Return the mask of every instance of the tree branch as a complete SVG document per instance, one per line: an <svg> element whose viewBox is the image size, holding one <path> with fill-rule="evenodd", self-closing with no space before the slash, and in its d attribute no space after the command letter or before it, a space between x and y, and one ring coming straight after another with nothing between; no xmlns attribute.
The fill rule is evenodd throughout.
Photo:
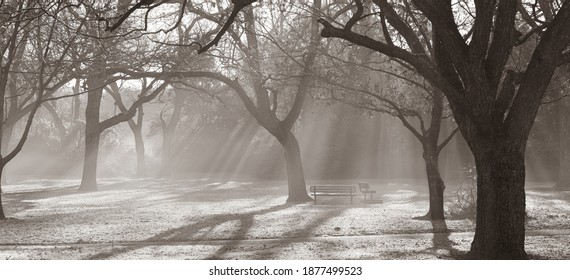
<svg viewBox="0 0 570 280"><path fill-rule="evenodd" d="M521 35L521 33L515 29L515 20L517 11L516 7L517 5L516 1L499 1L498 8L494 26L493 38L490 45L487 57L485 61L485 68L490 81L490 85L494 92L498 88L503 72L505 66L517 40Z"/></svg>
<svg viewBox="0 0 570 280"><path fill-rule="evenodd" d="M534 119L549 82L554 72L558 66L558 62L570 43L570 1L565 1L541 37L541 39L534 51L518 90L506 120L512 133L518 133L529 130L532 126L532 120L528 121L528 117Z"/></svg>
<svg viewBox="0 0 570 280"><path fill-rule="evenodd" d="M309 45L307 49L306 57L301 76L301 79L297 88L297 92L295 96L295 99L290 111L282 122L287 130L291 130L293 127L301 112L303 104L312 80L312 68L317 56L317 50L320 42L318 20L317 16L318 12L321 8L321 0L315 0L312 9L313 14L311 22L311 35ZM362 3L358 4L361 1L357 1L357 7L362 8ZM363 13L361 9L359 13Z"/></svg>
<svg viewBox="0 0 570 280"><path fill-rule="evenodd" d="M170 80L175 83L175 79L194 78L207 78L219 81L225 84L231 88L236 92L246 108L254 118L259 119L259 114L258 109L248 96L244 88L242 87L237 79L233 80L223 75L217 73L205 71L182 71L160 72L138 72L126 69L109 69L112 71L125 74L137 78L142 78L147 77L156 78L164 80Z"/></svg>
<svg viewBox="0 0 570 280"><path fill-rule="evenodd" d="M457 73L454 76L458 75L462 77L468 77L472 75L471 71L473 71L469 64L468 53L468 47L459 31L454 19L453 11L451 5L451 1L436 1L414 0L412 1L418 9L429 19L432 24L433 32L436 32L440 38L440 45L444 46L447 58L454 68ZM440 88L447 93L452 92Z"/></svg>
<svg viewBox="0 0 570 280"><path fill-rule="evenodd" d="M321 32L321 36L325 38L340 38L352 43L381 53L393 58L400 59L410 64L423 76L433 84L443 89L451 89L452 85L450 84L436 71L430 61L424 59L396 46L392 46L372 38L339 28L335 27L322 18L317 21L324 27Z"/></svg>
<svg viewBox="0 0 570 280"><path fill-rule="evenodd" d="M437 148L438 152L438 153L449 143L459 130L459 127L455 127L454 129L441 144L439 144Z"/></svg>
<svg viewBox="0 0 570 280"><path fill-rule="evenodd" d="M165 80L161 85L154 89L152 93L148 95L141 96L130 106L128 110L103 121L99 124L100 131L104 131L104 130L121 122L128 121L134 117L138 109L141 105L150 101L155 98L158 94L164 90L169 83ZM151 84L148 88L149 88L153 85Z"/></svg>
<svg viewBox="0 0 570 280"><path fill-rule="evenodd" d="M107 26L106 29L107 31L112 32L120 26L135 10L139 9L143 6L148 6L154 3L156 1L154 0L140 0L139 2L134 5L121 16L117 21L117 22L110 26L108 20L104 18L98 18L98 20L103 21L105 21ZM158 4L159 5L163 3L167 1L161 1L163 2Z"/></svg>
<svg viewBox="0 0 570 280"><path fill-rule="evenodd" d="M393 8L392 5L387 2L387 0L373 0L374 3L381 8L382 12L384 13L387 20L399 33L399 34L403 36L413 53L419 56L428 57L427 53L418 37L415 33L413 29L400 17Z"/></svg>
<svg viewBox="0 0 570 280"><path fill-rule="evenodd" d="M476 11L475 21L472 29L473 33L471 42L469 46L469 57L474 61L483 61L487 53L492 26L494 15L496 0L491 1L475 1L475 13Z"/></svg>
<svg viewBox="0 0 570 280"><path fill-rule="evenodd" d="M203 47L198 50L198 54L205 52L214 46L218 44L218 43L222 37L227 31L231 25L234 21L240 11L244 8L257 1L258 0L231 0L234 6L230 15L214 39Z"/></svg>
<svg viewBox="0 0 570 280"><path fill-rule="evenodd" d="M357 9L354 13L353 15L345 25L344 29L348 31L351 31L352 27L362 18L364 8L362 2L362 0L355 0L355 2Z"/></svg>

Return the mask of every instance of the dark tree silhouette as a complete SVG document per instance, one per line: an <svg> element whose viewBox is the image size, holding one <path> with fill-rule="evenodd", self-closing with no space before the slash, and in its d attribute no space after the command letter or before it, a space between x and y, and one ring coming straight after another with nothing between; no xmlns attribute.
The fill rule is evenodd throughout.
<svg viewBox="0 0 570 280"><path fill-rule="evenodd" d="M555 70L570 54L565 51L570 41L570 1L565 1L550 21L544 23L540 38L525 69L509 68L507 62L513 50L526 36L517 30L515 25L518 1L475 1L476 9L473 23L463 35L456 21L452 1L412 1L415 11L402 16L402 10L396 10L396 5L386 0L373 0L374 7L380 9L387 21L377 20L382 26L387 24L405 40L405 44L396 45L391 38L392 34L386 33L383 41L351 31L351 24L357 24L362 18L354 17L344 26L338 27L324 18L319 21L324 26L321 35L328 38L340 38L376 51L406 63L446 95L461 132L474 155L478 173L477 192L477 221L474 239L468 257L488 259L526 259L527 255L524 249L525 231L525 170L524 159L526 142L545 91ZM429 31L410 20L418 17L427 18L431 24L431 36L424 36Z"/></svg>
<svg viewBox="0 0 570 280"><path fill-rule="evenodd" d="M116 115L102 121L99 120L99 112L101 100L103 92L103 86L109 82L105 79L92 81L88 77L87 84L89 90L86 108L85 149L85 156L81 184L79 190L81 192L89 192L97 190L97 162L100 138L103 131L122 122L128 121L132 119L143 104L151 101L166 88L169 82L166 81L157 86L155 82L151 83L142 89L138 99L127 109Z"/></svg>
<svg viewBox="0 0 570 280"><path fill-rule="evenodd" d="M388 114L399 119L404 127L420 142L422 146L429 193L429 210L427 214L416 218L421 219L444 220L444 196L445 184L439 170L439 156L444 147L448 144L458 131L457 127L442 135L442 121L449 117L448 107L445 101L445 96L438 90L431 88L422 81L415 72L403 67L395 67L393 63L386 61L375 63L378 57L373 57L371 51L355 48L355 54L349 50L345 50L343 55L349 56L347 60L342 60L338 57L329 56L333 61L332 65L327 67L326 73L330 76L318 78L331 87L331 99L345 103L357 108ZM337 69L338 74L334 75L329 68ZM373 93L370 88L379 89ZM335 89L340 89L338 94L334 93ZM382 70L389 67L390 71ZM344 49L345 45L338 47ZM356 77L354 73L360 74ZM385 88L396 88L391 90ZM406 98L402 98L405 94Z"/></svg>
<svg viewBox="0 0 570 280"><path fill-rule="evenodd" d="M112 32L119 28L123 23L135 10L145 8L147 9L147 13L154 8L164 4L176 3L180 4L180 12L176 23L170 30L175 29L180 24L185 12L187 6L192 3L187 0L140 0L131 7L126 9L128 5L133 1L130 0L119 0L119 11L120 15L117 20L113 25L109 25L109 19L99 17L99 20L104 21L107 25L106 30ZM207 51L212 47L217 45L223 36L229 29L232 24L236 19L241 10L258 1L256 0L232 0L233 7L231 12L227 19L224 20L224 23L219 30L213 40L212 40L204 46L197 42L195 43L199 46L198 53L203 53ZM127 11L122 12L123 8Z"/></svg>
<svg viewBox="0 0 570 280"><path fill-rule="evenodd" d="M431 93L431 102L428 115L429 119L429 126L420 112L409 108L384 96L374 93L368 91L364 91L365 95L378 101L366 99L353 102L354 101L340 100L340 101L359 108L383 113L387 113L399 119L405 128L409 130L422 145L424 161L428 184L429 196L429 209L427 214L416 218L420 219L439 220L445 220L444 209L444 196L445 184L441 176L439 169L439 156L444 147L448 144L458 131L457 127L451 130L448 134L444 135L443 139L440 143L442 121L445 117L444 114L444 97L442 93L438 91ZM409 118L413 118L418 120L420 124L418 129Z"/></svg>

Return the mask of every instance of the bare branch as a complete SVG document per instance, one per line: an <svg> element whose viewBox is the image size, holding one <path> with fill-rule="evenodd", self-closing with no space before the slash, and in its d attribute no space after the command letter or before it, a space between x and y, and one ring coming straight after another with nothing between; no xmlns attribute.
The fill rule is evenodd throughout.
<svg viewBox="0 0 570 280"><path fill-rule="evenodd" d="M364 6L363 8L362 0L355 0L355 2L357 9L356 11L346 24L344 28L349 31L350 31L355 24L362 18L363 12Z"/></svg>
<svg viewBox="0 0 570 280"><path fill-rule="evenodd" d="M228 30L231 25L235 20L239 12L244 8L257 1L258 0L231 0L234 6L230 15L214 39L203 47L198 50L198 53L202 53L207 51L212 47L218 44L218 43L222 37Z"/></svg>
<svg viewBox="0 0 570 280"><path fill-rule="evenodd" d="M98 20L106 22L107 27L105 28L110 32L112 32L120 26L135 10L139 9L143 6L148 6L154 3L156 1L154 0L140 0L139 2L134 5L121 16L116 23L111 26L109 26L109 24L108 20L104 18L98 17ZM162 1L162 3L164 2L166 1Z"/></svg>
<svg viewBox="0 0 570 280"><path fill-rule="evenodd" d="M449 143L459 130L459 127L455 127L451 133L446 137L443 142L439 144L437 148L438 152L438 153Z"/></svg>

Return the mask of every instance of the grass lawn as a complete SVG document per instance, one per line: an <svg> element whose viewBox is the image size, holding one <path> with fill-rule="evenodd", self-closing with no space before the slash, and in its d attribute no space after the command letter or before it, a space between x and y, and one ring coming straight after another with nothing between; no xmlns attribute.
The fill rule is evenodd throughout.
<svg viewBox="0 0 570 280"><path fill-rule="evenodd" d="M77 193L78 180L22 180L3 187L4 210L11 219L0 222L0 259L444 259L453 258L468 251L474 230L474 221L467 219L435 223L411 218L424 215L428 208L426 184L410 181L378 182L370 181L370 186L378 192L371 201L364 201L360 193L352 205L348 197L319 198L319 204L285 204L287 189L285 181L222 181L204 178L142 179L119 178L99 180L99 191L92 193ZM570 190L555 190L546 185L528 183L527 188L527 251L533 258L548 259L570 259ZM450 207L454 198L454 187L448 183L446 207ZM308 181L308 185L322 183ZM324 183L348 183L337 181Z"/></svg>

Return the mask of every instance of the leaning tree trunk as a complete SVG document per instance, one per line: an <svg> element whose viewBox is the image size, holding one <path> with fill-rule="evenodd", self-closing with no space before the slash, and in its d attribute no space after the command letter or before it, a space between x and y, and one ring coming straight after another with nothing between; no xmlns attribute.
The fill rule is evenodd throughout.
<svg viewBox="0 0 570 280"><path fill-rule="evenodd" d="M295 136L290 131L284 139L278 139L284 148L285 152L286 165L288 182L288 196L287 203L293 203L311 201L312 199L307 193L302 164L299 144Z"/></svg>
<svg viewBox="0 0 570 280"><path fill-rule="evenodd" d="M526 259L527 255L524 249L525 233L525 171L524 158L525 146L505 137L495 135L488 137L486 141L479 139L471 145L477 168L477 214L476 221L477 225L473 242L468 257L476 259Z"/></svg>
<svg viewBox="0 0 570 280"><path fill-rule="evenodd" d="M445 185L443 180L440 175L438 163L438 157L437 146L434 151L426 151L424 147L424 158L426 169L427 176L428 180L429 194L429 212L425 216L425 218L433 220L444 220L444 195Z"/></svg>

